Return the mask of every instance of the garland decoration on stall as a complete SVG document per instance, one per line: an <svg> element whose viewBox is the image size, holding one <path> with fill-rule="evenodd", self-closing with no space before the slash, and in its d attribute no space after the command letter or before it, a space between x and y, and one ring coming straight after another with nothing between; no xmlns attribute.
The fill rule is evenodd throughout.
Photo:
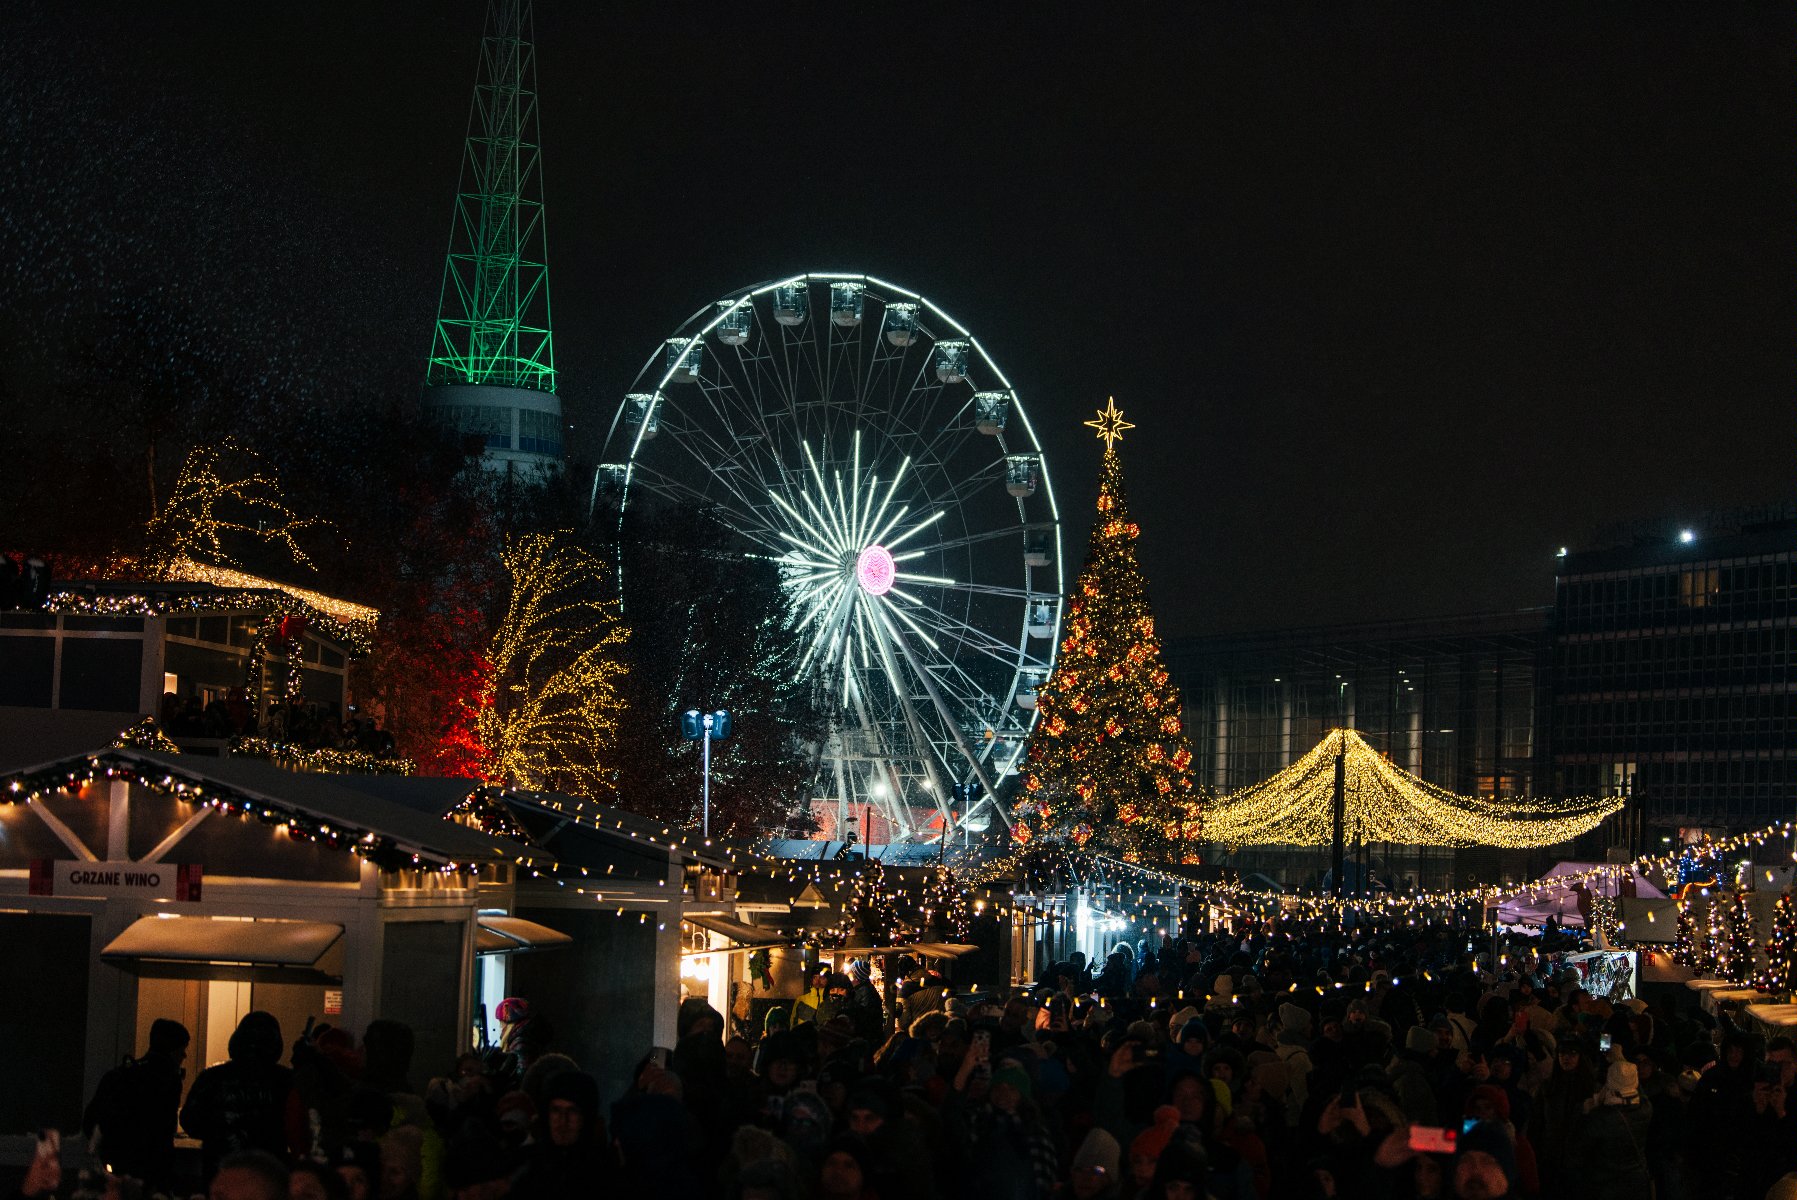
<svg viewBox="0 0 1797 1200"><path fill-rule="evenodd" d="M1360 830L1365 841L1387 841L1409 846L1490 846L1514 849L1556 845L1588 831L1622 808L1625 797L1550 799L1459 795L1429 783L1395 766L1353 729L1332 729L1312 751L1267 780L1212 799L1206 811L1206 837L1233 847L1248 845L1328 846L1333 838L1334 777L1337 757L1344 759L1346 829Z"/></svg>
<svg viewBox="0 0 1797 1200"><path fill-rule="evenodd" d="M166 754L181 754L181 748L163 732L154 716L145 716L119 733L112 744L112 748L124 748L148 750Z"/></svg>
<svg viewBox="0 0 1797 1200"><path fill-rule="evenodd" d="M487 834L508 839L529 845L533 840L495 788L477 788L445 815L446 819L453 820Z"/></svg>
<svg viewBox="0 0 1797 1200"><path fill-rule="evenodd" d="M410 776L416 772L416 764L411 759L378 756L365 751L330 748L307 748L251 735L235 738L225 747L228 756L264 759L291 770L327 773Z"/></svg>
<svg viewBox="0 0 1797 1200"><path fill-rule="evenodd" d="M0 804L29 804L61 791L79 795L86 786L102 781L122 781L196 805L206 805L221 813L257 821L297 841L308 841L370 860L383 870L407 869L478 875L480 864L451 860L431 850L406 848L387 835L349 823L325 819L312 812L200 778L182 768L144 757L140 750L116 748L0 777Z"/></svg>
<svg viewBox="0 0 1797 1200"><path fill-rule="evenodd" d="M1104 442L1097 509L1085 562L1067 602L1064 638L1053 674L1036 688L1038 718L1030 745L1013 836L1020 845L1038 839L1102 844L1130 860L1196 862L1204 830L1199 793L1192 775L1193 754L1182 724L1183 703L1165 665L1134 543L1141 531L1128 512L1121 462L1114 443L1131 427L1112 401L1089 423Z"/></svg>
<svg viewBox="0 0 1797 1200"><path fill-rule="evenodd" d="M1753 980L1753 985L1758 989L1781 996L1788 994L1797 986L1797 902L1793 898L1791 890L1787 888L1781 895L1775 907L1769 939L1765 945L1766 961Z"/></svg>

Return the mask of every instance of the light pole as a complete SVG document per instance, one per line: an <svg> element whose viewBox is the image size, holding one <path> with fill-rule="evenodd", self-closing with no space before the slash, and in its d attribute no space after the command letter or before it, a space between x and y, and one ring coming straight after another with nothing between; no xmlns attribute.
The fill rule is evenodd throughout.
<svg viewBox="0 0 1797 1200"><path fill-rule="evenodd" d="M710 713L704 713L696 709L689 709L680 716L681 735L688 740L696 740L702 742L702 834L709 840L709 765L711 741L715 738L721 740L727 738L732 730L732 719L728 711L720 709Z"/></svg>

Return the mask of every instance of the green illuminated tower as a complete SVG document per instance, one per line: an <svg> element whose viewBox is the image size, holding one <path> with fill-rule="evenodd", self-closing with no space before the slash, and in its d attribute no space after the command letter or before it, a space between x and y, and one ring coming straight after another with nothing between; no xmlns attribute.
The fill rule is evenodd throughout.
<svg viewBox="0 0 1797 1200"><path fill-rule="evenodd" d="M425 410L437 422L456 433L485 435L487 465L554 467L562 462L562 410L555 386L532 20L529 0L490 0L426 381Z"/></svg>

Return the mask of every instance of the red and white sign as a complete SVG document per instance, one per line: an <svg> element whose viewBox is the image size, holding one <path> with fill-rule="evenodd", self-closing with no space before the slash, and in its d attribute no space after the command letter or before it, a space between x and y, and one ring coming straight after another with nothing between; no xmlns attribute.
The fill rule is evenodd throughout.
<svg viewBox="0 0 1797 1200"><path fill-rule="evenodd" d="M129 898L182 901L198 901L201 897L203 871L200 864L104 862L34 859L30 865L28 894L75 897Z"/></svg>

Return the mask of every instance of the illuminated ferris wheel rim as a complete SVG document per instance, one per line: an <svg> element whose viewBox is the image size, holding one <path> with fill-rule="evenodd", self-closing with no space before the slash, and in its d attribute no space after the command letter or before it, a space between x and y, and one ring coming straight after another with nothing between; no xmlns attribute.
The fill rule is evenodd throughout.
<svg viewBox="0 0 1797 1200"><path fill-rule="evenodd" d="M691 335L697 341L713 333L731 312L782 287L813 283L857 282L890 291L941 319L961 338L965 339L994 373L1000 385L1018 401L1016 410L1032 443L1040 448L1041 443L1021 403L1020 394L978 339L965 326L922 294L870 274L847 272L808 272L766 282L740 291L698 309L679 327L684 331L709 314L713 315ZM1044 469L1041 476L1051 519L1058 527L1060 516L1049 473ZM681 368L678 363L669 365L655 385L657 392L665 391ZM626 411L620 406L613 419L604 444L609 445ZM650 353L639 373L639 378L650 370L664 352L660 349ZM629 452L628 461L633 465L647 425L638 431ZM1064 572L1057 556L1058 582L1064 584ZM624 495L628 499L628 475Z"/></svg>
<svg viewBox="0 0 1797 1200"><path fill-rule="evenodd" d="M920 603L901 586L916 579L994 596L1012 596L1022 601L1022 621L1014 642L989 634L972 652L993 656L993 647L1008 647L1010 682L998 704L1006 717L986 719L983 736L988 745L969 751L965 732L955 734L988 801L994 801L994 781L1016 773L1037 718L1033 705L1033 689L1052 669L1058 647L1065 582L1059 511L1042 446L1015 386L969 328L921 293L876 276L855 272L830 271L797 273L733 292L697 310L646 359L625 402L617 409L604 441L611 464L602 463L593 483L596 502L602 472L622 470L615 476L620 520L636 485L665 496L668 488L656 486L654 470L638 481L639 461L648 439L657 436L653 413L693 414L673 399L682 384L699 384L708 366L721 374L709 382L713 392L735 395L739 384L760 404L759 417L776 425L786 422L787 415L768 408L746 363L755 360L755 352L743 359L750 321L763 339L756 352L771 355L774 341L790 353L795 343L805 352L822 356L820 361L829 366L845 333L832 325L853 329L853 339L865 339L871 330L875 373L880 369L880 355L902 365L913 345L924 344L925 365L945 343L963 345L965 372L922 389L915 379L903 397L905 407L922 394L925 411L959 393L952 385L968 383L975 394L963 400L956 419L962 419L982 392L1001 396L1004 408L996 430L978 424L979 434L997 434L995 444L1004 452L995 465L1015 504L1016 519L1008 528L1024 535L1023 588L980 586L948 579L907 575L898 565L890 547L874 540L847 546L831 545L842 561L847 596L854 601L842 611L859 613L864 619L859 626L869 642L885 643L886 670L893 676L895 691L909 690L900 677L905 669L894 664L893 647L904 652L912 675L942 711L942 716L953 727L947 705L930 680L945 683L941 664L918 664L905 643L921 639L932 652L940 647L897 600ZM766 301L775 324L786 329L773 335L756 303L780 289L799 289L802 302L797 312L780 310L780 296ZM1034 463L1029 492L1012 491L1002 475L1006 463L1020 456ZM945 830L951 817L934 764L926 764L930 780L922 784L931 794L923 799L941 811ZM769 488L767 498L793 518L801 515L781 497L784 489L795 506L804 497L792 491L793 479L785 478L781 489ZM760 512L752 530L737 522L738 531L767 546L769 534L785 537ZM982 532L939 543L937 553L957 547L971 555L975 543L997 536L997 532ZM853 318L844 323L835 307L839 287L852 287L855 305ZM910 323L901 322L902 338L890 340L898 355L880 345L882 332L891 337L889 319L900 310ZM1046 505L1046 519L1029 520L1023 499L1034 495L1037 481L1043 493L1037 503ZM895 445L904 438L922 439L922 426L878 430ZM1035 558L1040 553L1029 545L1032 530L1048 532L1046 561ZM928 467L946 472L949 458L966 451L950 444ZM823 383L823 408L847 410L849 406L835 399L832 382ZM1052 565L1053 588L1034 586L1032 572ZM728 376L725 347L737 351L736 365L744 374L740 380ZM828 304L812 305L810 294L812 284L828 288ZM881 318L863 323L863 299L880 306ZM828 488L812 463L822 507L829 508ZM953 776L952 753L942 752L947 739L936 739L935 747ZM857 391L854 420L864 420L867 396ZM634 398L647 404L648 414L632 418L629 404ZM1031 638L1047 638L1045 654L1031 653ZM851 673L851 653L844 648L835 660ZM720 510L742 516L742 506L719 502ZM990 382L973 383L975 370L990 371ZM1006 419L1015 418L1011 443L1005 440ZM855 428L856 463L860 462L861 428ZM901 797L894 805L916 807L916 797ZM945 605L938 615L944 621L956 620ZM874 797L885 795L882 783L870 785ZM790 387L802 381L796 371L784 381ZM993 809L1009 824L1003 806L994 802ZM849 492L858 493L859 478L850 478ZM864 707L861 714L864 734L870 722ZM908 455L898 469L901 476L912 461ZM942 439L939 435L927 443L934 452ZM904 791L898 773L892 775L897 790ZM844 484L837 470L838 501ZM953 504L960 506L963 498L953 491ZM856 379L857 386L869 383L872 376ZM795 410L791 415L794 425L803 423ZM813 562L803 566L814 571L823 564ZM861 651L864 667L869 654L864 645ZM903 701L907 710L920 696ZM821 517L818 504L811 504L811 512ZM962 639L961 650L968 652L968 639ZM1029 450L1027 454L1013 454L1013 448ZM847 706L851 697L845 691L842 702ZM879 601L891 602L890 610L880 606ZM812 450L806 442L804 452L809 459ZM917 714L909 713L915 731ZM915 524L904 536L920 531ZM747 317L732 317L747 308ZM857 358L857 373L866 365ZM628 448L620 441L621 425ZM717 397L706 393L715 408ZM1012 699L1021 713L1011 711ZM945 514L937 510L931 522ZM844 617L853 629L854 617ZM843 770L837 762L839 784ZM896 529L884 533L900 537ZM962 529L971 527L963 517ZM868 343L857 341L864 351ZM790 404L793 395L783 393ZM846 795L846 783L838 787Z"/></svg>

